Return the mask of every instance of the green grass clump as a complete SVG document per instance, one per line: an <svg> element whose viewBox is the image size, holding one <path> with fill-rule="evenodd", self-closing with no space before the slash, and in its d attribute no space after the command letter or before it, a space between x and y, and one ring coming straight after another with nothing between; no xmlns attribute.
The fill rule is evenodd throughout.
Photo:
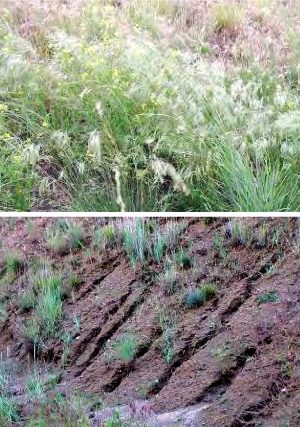
<svg viewBox="0 0 300 427"><path fill-rule="evenodd" d="M254 238L254 232L250 225L241 219L231 219L228 224L228 227L232 240L233 243L247 246L250 246Z"/></svg>
<svg viewBox="0 0 300 427"><path fill-rule="evenodd" d="M186 304L188 308L193 308L198 307L202 305L207 301L211 299L216 296L217 292L217 287L213 284L209 283L204 285L200 288L193 289L189 291L186 295L185 300L185 304Z"/></svg>
<svg viewBox="0 0 300 427"><path fill-rule="evenodd" d="M279 302L279 295L277 291L274 291L272 290L266 293L263 293L257 297L257 304L259 305L267 303Z"/></svg>
<svg viewBox="0 0 300 427"><path fill-rule="evenodd" d="M31 291L25 292L21 295L19 302L19 304L22 310L24 311L28 311L34 308L36 304L36 294L35 294L32 289Z"/></svg>
<svg viewBox="0 0 300 427"><path fill-rule="evenodd" d="M217 286L212 283L207 283L201 287L201 290L203 293L206 301L207 300L211 299L216 296L217 292Z"/></svg>
<svg viewBox="0 0 300 427"><path fill-rule="evenodd" d="M189 254L182 248L180 248L175 254L175 258L177 263L182 267L186 269L191 267L192 265L192 260Z"/></svg>
<svg viewBox="0 0 300 427"><path fill-rule="evenodd" d="M0 394L0 425L4 427L11 427L17 424L15 424L18 420L18 413L16 404L13 398L10 396L4 394Z"/></svg>
<svg viewBox="0 0 300 427"><path fill-rule="evenodd" d="M212 10L213 14L215 28L218 30L229 30L233 31L240 25L243 17L243 12L241 8L234 4L230 4L225 2L225 4L218 4L214 6Z"/></svg>
<svg viewBox="0 0 300 427"><path fill-rule="evenodd" d="M96 249L105 249L108 247L112 246L115 241L117 237L117 233L115 227L113 223L112 223L99 228L94 229L93 240L93 247Z"/></svg>
<svg viewBox="0 0 300 427"><path fill-rule="evenodd" d="M195 290L190 290L187 294L185 298L185 302L188 308L191 308L198 307L204 304L206 299L205 300L205 296L201 289L193 289Z"/></svg>
<svg viewBox="0 0 300 427"><path fill-rule="evenodd" d="M4 258L5 262L6 272L9 274L13 274L17 273L21 271L24 265L24 259L23 255L20 252L16 251L10 251L6 253Z"/></svg>
<svg viewBox="0 0 300 427"><path fill-rule="evenodd" d="M146 228L145 223L141 218L136 220L131 220L124 226L123 231L123 245L126 252L132 264L134 265L139 262L142 263L145 261L147 254L148 244L148 237Z"/></svg>
<svg viewBox="0 0 300 427"><path fill-rule="evenodd" d="M49 248L55 252L59 253L63 253L66 249L67 245L67 242L65 237L60 228L57 229L48 229L46 235L46 240L49 247Z"/></svg>
<svg viewBox="0 0 300 427"><path fill-rule="evenodd" d="M70 225L66 233L66 236L68 244L71 249L80 249L84 247L86 239L85 234L83 230L80 226L73 224L74 225Z"/></svg>
<svg viewBox="0 0 300 427"><path fill-rule="evenodd" d="M138 347L138 341L135 335L126 335L118 340L115 344L115 349L118 356L123 362L129 362L133 361L137 351Z"/></svg>
<svg viewBox="0 0 300 427"><path fill-rule="evenodd" d="M42 341L55 337L59 329L62 316L62 300L63 296L62 281L62 277L58 272L54 272L51 266L46 260L42 260L37 267L37 271L30 275L30 281L33 289L34 297L34 304L32 308L31 318L26 323L24 329L24 336L38 346L40 345Z"/></svg>

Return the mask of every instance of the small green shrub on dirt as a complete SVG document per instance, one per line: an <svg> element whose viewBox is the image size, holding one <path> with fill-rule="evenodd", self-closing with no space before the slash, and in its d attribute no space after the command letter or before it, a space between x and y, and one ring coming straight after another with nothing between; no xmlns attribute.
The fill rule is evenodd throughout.
<svg viewBox="0 0 300 427"><path fill-rule="evenodd" d="M229 256L227 248L224 245L224 240L222 235L221 234L214 231L213 234L213 246L212 257L220 257L222 261L222 262L226 262Z"/></svg>
<svg viewBox="0 0 300 427"><path fill-rule="evenodd" d="M162 259L164 255L166 248L166 240L164 234L156 227L154 230L153 234L152 247L152 253L154 258L156 262L160 262Z"/></svg>
<svg viewBox="0 0 300 427"><path fill-rule="evenodd" d="M181 235L188 225L188 221L179 221L181 222L173 221L168 221L166 225L164 231L163 229L165 243L168 250L171 251L175 250L179 242Z"/></svg>
<svg viewBox="0 0 300 427"><path fill-rule="evenodd" d="M162 309L159 314L159 325L162 331L162 352L163 358L166 363L171 363L172 360L175 354L175 350L176 326L176 316L172 313L167 313Z"/></svg>
<svg viewBox="0 0 300 427"><path fill-rule="evenodd" d="M40 374L36 371L28 378L26 386L26 390L30 398L34 400L43 397L45 387L44 383L41 378Z"/></svg>
<svg viewBox="0 0 300 427"><path fill-rule="evenodd" d="M267 303L279 302L279 295L277 291L275 291L271 290L271 291L264 293L260 294L257 298L257 304L259 305Z"/></svg>
<svg viewBox="0 0 300 427"><path fill-rule="evenodd" d="M264 221L262 224L261 223L256 231L255 229L255 238L256 246L260 248L262 248L268 245L269 231L266 223Z"/></svg>
<svg viewBox="0 0 300 427"><path fill-rule="evenodd" d="M187 294L185 298L185 302L188 308L193 308L198 307L204 304L205 302L205 296L201 289L193 289L195 290L190 290Z"/></svg>
<svg viewBox="0 0 300 427"><path fill-rule="evenodd" d="M137 351L138 347L138 342L137 337L131 334L120 338L115 344L115 349L118 356L123 362L129 362L133 361Z"/></svg>
<svg viewBox="0 0 300 427"><path fill-rule="evenodd" d="M86 408L88 401L80 396L75 395L69 396L65 396L60 393L51 393L49 396L45 394L45 398L37 408L38 410L36 414L32 416L28 424L28 427L44 427L48 426L75 427L92 427L91 421L86 414Z"/></svg>
<svg viewBox="0 0 300 427"><path fill-rule="evenodd" d="M6 270L8 274L13 274L17 273L22 270L22 269L24 265L24 258L22 254L18 251L9 251L5 254L4 258Z"/></svg>
<svg viewBox="0 0 300 427"><path fill-rule="evenodd" d="M26 322L24 329L24 336L38 346L43 340L55 337L58 330L62 315L62 299L63 295L62 284L62 277L58 272L54 273L45 259L38 269L30 278L36 297L36 301L31 314L31 318Z"/></svg>

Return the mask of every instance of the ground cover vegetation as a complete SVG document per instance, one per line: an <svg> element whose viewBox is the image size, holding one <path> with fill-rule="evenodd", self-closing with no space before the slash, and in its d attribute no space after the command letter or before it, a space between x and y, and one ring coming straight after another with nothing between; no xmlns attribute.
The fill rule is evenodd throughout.
<svg viewBox="0 0 300 427"><path fill-rule="evenodd" d="M219 427L221 418L225 427L248 425L273 426L282 423L293 427L299 425L298 407L300 376L299 326L300 322L299 249L299 222L295 219L234 218L228 219L140 219L134 218L112 219L20 219L0 220L0 424L4 427L72 427L123 427L196 426Z"/></svg>
<svg viewBox="0 0 300 427"><path fill-rule="evenodd" d="M299 5L293 1L269 0L200 0L157 0L143 1L127 0L19 1L0 0L0 209L5 210L155 211L296 211L299 207L299 42Z"/></svg>

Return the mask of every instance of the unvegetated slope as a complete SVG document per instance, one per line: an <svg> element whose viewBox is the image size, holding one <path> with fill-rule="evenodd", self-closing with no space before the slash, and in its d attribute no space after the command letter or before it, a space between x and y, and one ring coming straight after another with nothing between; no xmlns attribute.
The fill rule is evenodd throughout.
<svg viewBox="0 0 300 427"><path fill-rule="evenodd" d="M129 405L134 419L140 405L144 426L148 417L189 407L185 420L192 416L191 424L178 425L232 426L277 426L287 425L296 427L300 421L298 411L300 376L299 361L300 301L298 225L294 219L258 220L178 220L182 226L172 253L186 252L177 265L175 286L170 288L166 273L166 263L171 262L172 254L167 250L165 263L147 255L144 262L132 265L120 241L101 249L94 246L96 229L108 228L104 220L79 220L76 226L84 230L85 242L79 249L49 249L49 230L59 227L54 220L29 220L3 221L1 234L3 256L17 249L24 254L24 264L7 287L7 261L2 263L1 296L4 316L1 323L0 346L3 362L15 366L11 389L19 402L21 418L30 417L34 408L26 396L25 385L29 370L36 369L58 375L54 390L66 396L73 396L78 392L101 399L106 406ZM63 303L62 317L57 333L34 348L24 336L24 326L36 309L21 307L21 297L28 289L30 281L29 271L35 257L47 257L57 270L62 271ZM187 294L208 284L213 284L216 294L201 305L190 306L186 302ZM158 230L168 230L173 222L166 220L146 221L151 240ZM89 406L90 422L100 426L107 409L99 412L94 404ZM132 220L115 221L114 225L120 230L137 223ZM158 415L158 425L171 425L170 415ZM126 358L125 342L135 350Z"/></svg>

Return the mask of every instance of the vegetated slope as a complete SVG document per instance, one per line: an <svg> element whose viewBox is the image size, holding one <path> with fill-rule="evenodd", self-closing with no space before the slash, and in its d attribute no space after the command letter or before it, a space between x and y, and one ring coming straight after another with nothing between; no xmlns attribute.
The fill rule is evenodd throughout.
<svg viewBox="0 0 300 427"><path fill-rule="evenodd" d="M104 224L104 220L78 221L77 225L43 219L30 222L19 220L14 224L3 222L2 229L3 254L7 258L3 265L1 282L2 320L0 342L3 365L15 366L5 396L15 403L21 425L42 419L54 425L68 426L66 419L72 419L73 425L150 425L150 419L160 425L172 425L170 415L154 415L189 408L183 418L177 417L178 425L237 426L264 426L299 425L298 407L300 378L299 361L300 294L299 271L299 228L295 220L274 219L220 220L205 221L201 220L123 220ZM60 295L62 300L61 312L47 336L45 314L39 312L45 288L59 272L61 279ZM89 416L85 424L79 424L78 408L67 409L79 391L86 400L82 412ZM119 420L119 413L109 409L121 404L126 406L132 423L108 424ZM27 386L33 372L39 373L41 391L38 399ZM24 254L13 276L7 276L17 258L10 250L17 249ZM38 263L36 258L47 257L47 281L37 281L37 271L44 271L45 261ZM95 398L104 402L104 411L96 404ZM55 381L46 380L50 374L55 375ZM66 397L58 399L59 392Z"/></svg>
<svg viewBox="0 0 300 427"><path fill-rule="evenodd" d="M0 154L4 166L0 168L0 208L5 210L152 211L297 211L299 207L298 147L299 97L299 8L292 2L277 0L176 1L170 0L135 0L17 1L1 0L0 39Z"/></svg>

